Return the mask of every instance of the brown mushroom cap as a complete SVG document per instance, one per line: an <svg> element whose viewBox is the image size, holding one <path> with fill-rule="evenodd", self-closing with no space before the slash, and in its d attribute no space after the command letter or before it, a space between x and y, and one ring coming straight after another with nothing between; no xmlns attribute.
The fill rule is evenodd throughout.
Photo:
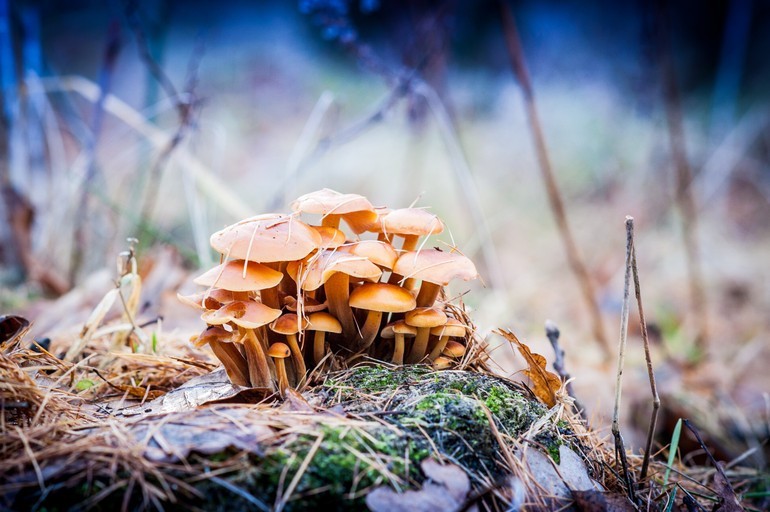
<svg viewBox="0 0 770 512"><path fill-rule="evenodd" d="M201 319L209 325L222 325L231 322L240 327L247 329L255 329L271 322L280 316L281 311L276 309L270 308L259 302L250 300L248 301L235 301L227 304L221 308L215 311L206 311L201 315Z"/></svg>
<svg viewBox="0 0 770 512"><path fill-rule="evenodd" d="M319 302L313 298L309 297L303 297L302 309L304 313L313 313L327 309L327 304ZM291 295L284 297L283 303L288 310L296 313L299 307L297 298Z"/></svg>
<svg viewBox="0 0 770 512"><path fill-rule="evenodd" d="M463 337L467 334L468 328L465 324L458 320L453 318L448 318L445 324L431 328L430 335L441 337Z"/></svg>
<svg viewBox="0 0 770 512"><path fill-rule="evenodd" d="M434 214L420 208L404 208L392 210L381 218L383 232L390 235L394 234L399 235L413 235L424 236L442 233L444 229L442 221Z"/></svg>
<svg viewBox="0 0 770 512"><path fill-rule="evenodd" d="M443 350L442 354L449 357L456 358L462 357L465 354L466 348L463 344L455 341L449 341Z"/></svg>
<svg viewBox="0 0 770 512"><path fill-rule="evenodd" d="M290 204L293 211L312 214L318 214L324 216L339 216L344 219L355 233L361 233L371 224L377 220L378 216L372 204L363 196L356 194L344 194L325 188L302 196Z"/></svg>
<svg viewBox="0 0 770 512"><path fill-rule="evenodd" d="M452 252L446 252L436 249L426 249L419 251L407 252L401 255L393 268L393 272L405 277L445 286L454 279L460 279L467 281L478 277L478 273L472 261L468 258L458 253Z"/></svg>
<svg viewBox="0 0 770 512"><path fill-rule="evenodd" d="M444 356L440 356L434 360L432 364L434 368L438 370L447 369L451 367L455 362L451 359Z"/></svg>
<svg viewBox="0 0 770 512"><path fill-rule="evenodd" d="M374 264L387 269L392 269L398 257L396 250L389 243L375 240L363 240L344 247L339 249L350 254L366 258Z"/></svg>
<svg viewBox="0 0 770 512"><path fill-rule="evenodd" d="M278 334L287 335L293 335L298 333L299 331L307 328L308 323L307 319L303 319L301 324L298 315L291 313L283 315L275 320L270 325L270 329Z"/></svg>
<svg viewBox="0 0 770 512"><path fill-rule="evenodd" d="M336 333L338 334L342 332L342 328L340 322L335 317L328 313L321 311L312 314L308 316L308 323L307 330Z"/></svg>
<svg viewBox="0 0 770 512"><path fill-rule="evenodd" d="M412 310L415 306L415 298L410 292L396 285L381 283L364 283L350 293L350 307L371 311L386 312L406 312Z"/></svg>
<svg viewBox="0 0 770 512"><path fill-rule="evenodd" d="M375 264L363 257L351 255L345 252L324 250L317 253L307 260L290 262L287 266L286 272L300 285L303 290L309 291L317 289L323 285L334 273L341 272L350 276L370 280L378 280L382 272Z"/></svg>
<svg viewBox="0 0 770 512"><path fill-rule="evenodd" d="M316 231L293 216L278 214L266 214L249 218L227 227L213 234L210 239L211 246L220 253L236 259L247 259L251 261L267 263L272 262L298 260L304 258L311 252L319 247L321 243L321 236Z"/></svg>
<svg viewBox="0 0 770 512"><path fill-rule="evenodd" d="M311 226L321 237L320 248L329 249L334 249L339 247L346 243L346 237L343 231L336 228L328 226Z"/></svg>
<svg viewBox="0 0 770 512"><path fill-rule="evenodd" d="M283 274L264 265L250 261L234 260L215 267L194 279L194 283L205 286L218 288L234 292L245 292L262 290L276 286L281 282Z"/></svg>
<svg viewBox="0 0 770 512"><path fill-rule="evenodd" d="M394 338L396 334L402 334L409 337L414 337L417 333L417 329L414 327L406 324L403 320L398 320L400 321L393 322L387 325L382 329L381 336L387 339Z"/></svg>
<svg viewBox="0 0 770 512"><path fill-rule="evenodd" d="M201 347L213 341L226 342L233 342L234 340L233 333L227 331L221 327L217 326L213 326L206 329L193 341L193 345L197 347Z"/></svg>
<svg viewBox="0 0 770 512"><path fill-rule="evenodd" d="M277 342L272 344L269 348L268 352L268 356L273 358L280 359L284 359L290 357L291 353L289 346L281 342Z"/></svg>
<svg viewBox="0 0 770 512"><path fill-rule="evenodd" d="M447 317L441 310L434 308L423 307L421 308L417 308L411 311L407 312L404 319L407 324L419 328L432 328L444 325L447 321Z"/></svg>

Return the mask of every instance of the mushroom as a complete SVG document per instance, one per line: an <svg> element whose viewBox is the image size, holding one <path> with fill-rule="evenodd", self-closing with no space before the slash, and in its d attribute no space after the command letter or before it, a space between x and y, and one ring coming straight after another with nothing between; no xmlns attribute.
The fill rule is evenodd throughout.
<svg viewBox="0 0 770 512"><path fill-rule="evenodd" d="M290 205L293 211L305 213L322 215L322 225L331 227L338 228L341 219L345 220L352 230L357 234L365 231L368 226L377 220L378 215L370 202L363 196L356 194L343 194L327 188L303 195Z"/></svg>
<svg viewBox="0 0 770 512"><path fill-rule="evenodd" d="M344 251L352 255L366 258L383 270L391 270L397 260L398 255L395 249L387 242L372 240L363 240L340 248L340 251Z"/></svg>
<svg viewBox="0 0 770 512"><path fill-rule="evenodd" d="M389 236L397 235L403 237L404 241L401 248L402 251L413 251L416 247L420 236L427 236L442 233L444 229L442 221L434 214L420 208L403 208L391 211L382 217L381 221L383 231Z"/></svg>
<svg viewBox="0 0 770 512"><path fill-rule="evenodd" d="M281 395L285 395L288 385L288 378L285 366L284 359L288 358L291 354L290 347L283 343L279 342L271 345L267 354L272 358L273 358L276 370L276 377Z"/></svg>
<svg viewBox="0 0 770 512"><path fill-rule="evenodd" d="M208 325L223 325L231 323L238 327L244 346L249 368L249 376L252 386L259 387L271 387L268 362L262 344L256 335L255 330L271 322L280 316L281 311L273 309L253 300L247 301L234 301L215 311L205 311L201 317Z"/></svg>
<svg viewBox="0 0 770 512"><path fill-rule="evenodd" d="M449 341L443 351L442 355L454 359L459 359L464 355L466 351L466 347L461 343L451 340L453 341Z"/></svg>
<svg viewBox="0 0 770 512"><path fill-rule="evenodd" d="M411 337L415 337L417 331L415 327L407 325L403 320L400 320L389 324L381 331L381 337L387 339L394 338L394 349L391 362L398 365L403 365L405 346L405 336Z"/></svg>
<svg viewBox="0 0 770 512"><path fill-rule="evenodd" d="M434 369L439 370L448 369L454 364L454 360L444 356L440 356L434 360L432 364L433 364Z"/></svg>
<svg viewBox="0 0 770 512"><path fill-rule="evenodd" d="M415 300L411 293L399 286L382 283L365 283L353 290L350 295L350 307L365 310L367 314L357 345L357 350L363 350L369 347L376 337L379 330L383 312L400 313L412 310L415 305Z"/></svg>
<svg viewBox="0 0 770 512"><path fill-rule="evenodd" d="M403 253L399 258L393 268L394 273L413 279L422 281L417 298L417 307L428 307L432 306L439 294L441 287L448 285L451 280L458 278L467 281L478 277L478 273L472 261L463 255L455 252L445 252L438 249L425 249L420 251Z"/></svg>
<svg viewBox="0 0 770 512"><path fill-rule="evenodd" d="M343 335L347 339L353 339L357 333L354 317L349 305L350 276L370 280L378 280L382 272L376 265L364 257L354 256L345 252L324 250L317 253L305 262L291 262L287 267L287 273L297 281L299 287L307 291L315 290L323 284L330 313L341 322Z"/></svg>
<svg viewBox="0 0 770 512"><path fill-rule="evenodd" d="M432 308L420 307L406 313L404 320L407 324L417 328L417 334L406 362L411 364L418 363L425 357L431 329L438 326L443 325L447 322L447 317L442 311L436 308Z"/></svg>
<svg viewBox="0 0 770 512"><path fill-rule="evenodd" d="M296 384L298 385L304 379L306 372L306 368L302 352L297 339L297 333L307 328L308 323L306 319L301 320L296 314L290 313L283 315L274 321L270 326L271 330L286 337L287 344L291 350L291 355L292 363L296 376Z"/></svg>
<svg viewBox="0 0 770 512"><path fill-rule="evenodd" d="M194 283L212 288L217 288L235 293L234 298L248 299L248 292L258 291L277 286L283 278L283 274L266 266L256 262L241 260L233 260L215 267L194 279Z"/></svg>
<svg viewBox="0 0 770 512"><path fill-rule="evenodd" d="M460 321L454 318L448 318L446 324L432 328L430 334L439 338L429 355L430 361L435 361L442 353L451 337L463 337L466 335L468 327Z"/></svg>
<svg viewBox="0 0 770 512"><path fill-rule="evenodd" d="M342 328L340 322L329 313L321 311L309 315L308 320L308 330L314 331L313 358L315 364L319 364L325 355L325 336L327 332L334 333L342 333Z"/></svg>
<svg viewBox="0 0 770 512"><path fill-rule="evenodd" d="M194 343L197 348L207 343L216 357L221 361L230 380L233 384L241 386L249 386L249 376L248 363L238 348L233 341L233 334L220 327L212 326L203 331L197 338Z"/></svg>
<svg viewBox="0 0 770 512"><path fill-rule="evenodd" d="M346 243L346 236L342 231L334 227L328 226L311 226L321 237L321 242L319 247L323 249L334 249L339 247Z"/></svg>
<svg viewBox="0 0 770 512"><path fill-rule="evenodd" d="M293 296L286 296L283 300L284 306L290 311L296 313L311 313L327 309L327 304L324 302L319 302L313 298L309 297L301 296L301 303L297 301L297 298Z"/></svg>

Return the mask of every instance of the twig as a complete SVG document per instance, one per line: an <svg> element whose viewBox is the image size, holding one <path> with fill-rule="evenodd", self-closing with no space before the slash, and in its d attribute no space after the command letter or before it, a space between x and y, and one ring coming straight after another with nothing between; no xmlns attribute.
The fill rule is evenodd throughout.
<svg viewBox="0 0 770 512"><path fill-rule="evenodd" d="M597 302L595 290L586 266L580 254L571 232L565 211L564 203L555 178L549 158L545 140L534 98L534 93L514 17L506 0L498 0L502 10L502 21L508 50L514 74L518 78L523 94L526 112L535 147L538 163L545 185L551 210L554 216L565 250L569 266L579 283L584 301L591 317L593 335L603 350L605 358L609 359L612 353L609 341L605 333L600 310Z"/></svg>
<svg viewBox="0 0 770 512"><path fill-rule="evenodd" d="M695 436L697 440L701 447L714 465L717 472L721 475L732 494L735 494L734 490L728 479L726 474L721 466L716 460L709 449L707 448L698 431L691 423L688 419L683 419L684 424Z"/></svg>
<svg viewBox="0 0 770 512"><path fill-rule="evenodd" d="M631 250L631 263L635 293L640 321L640 325L645 354L645 357L653 401L653 407L649 424L642 467L640 473L640 481L645 481L647 474L654 435L657 423L659 409L661 404L659 395L657 389L655 377L651 359L647 327L646 322L641 295L640 283L637 264L633 228L633 218L630 222Z"/></svg>
<svg viewBox="0 0 770 512"><path fill-rule="evenodd" d="M620 459L624 478L627 488L628 495L632 502L636 502L634 488L631 482L623 439L619 427L619 415L622 390L622 379L624 364L629 312L629 293L631 277L631 266L633 246L633 217L627 216L625 221L626 229L626 246L624 288L619 339L618 367L616 380L615 399L612 424L612 431L615 441L616 459Z"/></svg>
<svg viewBox="0 0 770 512"><path fill-rule="evenodd" d="M687 157L681 100L671 54L667 26L668 17L664 2L660 0L658 4L658 35L657 39L663 85L663 93L670 148L676 175L675 200L682 220L682 233L687 262L690 300L697 328L694 341L697 352L694 359L699 360L705 353L708 337L708 329L705 293L700 265L699 246L697 238L697 212L695 200L690 185L693 179L693 174Z"/></svg>
<svg viewBox="0 0 770 512"><path fill-rule="evenodd" d="M564 357L565 353L559 344L560 331L557 325L550 320L546 320L545 325L546 336L551 344L555 354L555 358L553 366L557 373L565 384L566 391L573 401L573 407L583 420L587 422L587 417L585 409L576 397L572 384L570 375L565 368Z"/></svg>

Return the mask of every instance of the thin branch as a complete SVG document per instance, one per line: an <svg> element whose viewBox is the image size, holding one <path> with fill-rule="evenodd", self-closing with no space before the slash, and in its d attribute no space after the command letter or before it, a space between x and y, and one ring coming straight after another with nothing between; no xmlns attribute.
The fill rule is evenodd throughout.
<svg viewBox="0 0 770 512"><path fill-rule="evenodd" d="M505 0L500 0L503 27L512 67L522 89L527 117L534 142L538 163L545 185L551 210L564 245L568 263L580 286L583 298L591 317L593 335L602 348L605 358L611 357L611 347L605 332L593 282L574 240L565 211L564 203L550 162L544 136L535 102L534 93L513 13Z"/></svg>
<svg viewBox="0 0 770 512"><path fill-rule="evenodd" d="M586 411L582 404L578 401L573 388L570 375L566 370L564 360L565 353L559 343L560 331L557 325L550 320L546 320L545 325L545 329L546 335L553 348L555 356L553 366L557 373L565 384L566 391L573 401L573 407L580 415L583 420L587 421Z"/></svg>
<svg viewBox="0 0 770 512"><path fill-rule="evenodd" d="M649 423L642 467L640 473L640 479L642 482L646 479L658 416L661 403L657 388L654 372L651 359L647 327L641 296L640 282L638 272L632 221L631 226L631 263L635 293L640 321L640 325L645 354L645 357L653 401L653 407Z"/></svg>
<svg viewBox="0 0 770 512"><path fill-rule="evenodd" d="M633 217L627 216L625 221L626 231L626 246L624 288L620 327L618 361L615 396L612 425L612 431L615 441L615 449L616 459L620 459L624 479L630 500L635 503L635 495L629 471L625 448L619 425L620 404L622 393L622 378L624 367L629 311L629 295L631 276L631 266L633 246Z"/></svg>

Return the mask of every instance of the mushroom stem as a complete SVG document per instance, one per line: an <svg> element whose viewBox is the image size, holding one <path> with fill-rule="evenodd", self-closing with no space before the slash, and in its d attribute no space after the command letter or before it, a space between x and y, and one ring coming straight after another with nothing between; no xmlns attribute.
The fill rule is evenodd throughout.
<svg viewBox="0 0 770 512"><path fill-rule="evenodd" d="M306 367L301 350L298 343L297 337L294 333L286 336L288 345L291 351L291 357L296 376L297 386L300 384L305 377L306 373Z"/></svg>
<svg viewBox="0 0 770 512"><path fill-rule="evenodd" d="M411 235L405 234L401 235L404 239L401 250L405 252L410 251L414 251L417 245L419 239L419 235Z"/></svg>
<svg viewBox="0 0 770 512"><path fill-rule="evenodd" d="M440 284L431 283L423 280L418 295L416 299L417 307L432 307L438 296L441 288Z"/></svg>
<svg viewBox="0 0 770 512"><path fill-rule="evenodd" d="M391 360L393 364L399 365L403 365L403 361L405 348L405 338L404 334L395 333L395 343L393 355Z"/></svg>
<svg viewBox="0 0 770 512"><path fill-rule="evenodd" d="M270 288L267 288L260 291L260 298L262 303L267 306L274 309L281 309L278 286Z"/></svg>
<svg viewBox="0 0 770 512"><path fill-rule="evenodd" d="M407 363L412 364L419 363L424 358L429 340L430 328L424 327L418 327L416 336L411 350L407 359Z"/></svg>
<svg viewBox="0 0 770 512"><path fill-rule="evenodd" d="M441 355L446 345L450 338L450 336L440 336L437 343L431 351L429 355L429 360L434 361Z"/></svg>
<svg viewBox="0 0 770 512"><path fill-rule="evenodd" d="M241 386L249 386L248 363L234 343L213 340L208 343L214 354L223 364L226 372L232 383Z"/></svg>
<svg viewBox="0 0 770 512"><path fill-rule="evenodd" d="M328 304L329 312L338 319L342 326L342 330L343 336L347 339L353 339L357 333L356 326L352 310L349 305L349 276L341 272L336 272L327 280L324 286Z"/></svg>
<svg viewBox="0 0 770 512"><path fill-rule="evenodd" d="M325 331L316 331L314 335L314 343L313 347L314 361L318 365L325 356Z"/></svg>
<svg viewBox="0 0 770 512"><path fill-rule="evenodd" d="M271 388L270 372L266 356L261 344L257 337L253 329L246 329L243 341L249 368L249 377L252 386L257 387Z"/></svg>
<svg viewBox="0 0 770 512"><path fill-rule="evenodd" d="M380 324L382 317L382 312L368 310L366 320L361 330L361 337L358 341L357 346L357 350L365 350L373 343L380 329Z"/></svg>
<svg viewBox="0 0 770 512"><path fill-rule="evenodd" d="M276 370L276 377L281 395L285 395L285 393L288 387L288 378L284 361L284 359L280 358L273 358Z"/></svg>

